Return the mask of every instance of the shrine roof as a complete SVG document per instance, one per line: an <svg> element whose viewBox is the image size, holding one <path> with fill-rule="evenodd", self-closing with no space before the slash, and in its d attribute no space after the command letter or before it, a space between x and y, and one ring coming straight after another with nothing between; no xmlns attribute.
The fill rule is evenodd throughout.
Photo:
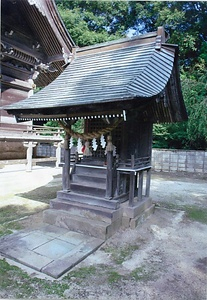
<svg viewBox="0 0 207 300"><path fill-rule="evenodd" d="M149 34L130 39L124 39L116 41L78 49L76 51L75 57L62 74L50 84L39 92L28 98L5 108L9 112L15 113L27 111L37 111L45 108L49 109L54 108L74 107L83 105L104 104L126 100L135 99L138 101L155 97L161 94L167 85L177 62L177 53L178 47L175 45L170 45L163 42L163 37L154 32ZM176 95L178 102L182 100L181 91L177 91Z"/></svg>

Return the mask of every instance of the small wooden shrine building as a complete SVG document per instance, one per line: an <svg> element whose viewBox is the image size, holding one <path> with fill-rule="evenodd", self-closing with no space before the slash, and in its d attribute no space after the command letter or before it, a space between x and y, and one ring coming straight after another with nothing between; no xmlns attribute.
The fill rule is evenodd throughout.
<svg viewBox="0 0 207 300"><path fill-rule="evenodd" d="M104 227L104 238L108 237L122 225L134 228L143 217L148 215L153 209L150 193L150 175L151 165L152 131L153 123L186 121L187 116L182 96L179 74L178 59L178 45L166 44L166 35L164 30L161 26L157 31L136 37L119 40L82 48L75 48L71 62L62 74L44 89L30 97L6 108L8 112L15 115L18 121L57 119L65 129L66 133L65 142L65 159L63 169L63 189L57 193L57 199L51 201L51 208L45 212L45 220L50 223L74 229L79 223L78 230L94 235L100 235L100 228ZM70 165L70 150L75 137L79 151L84 151L81 158L77 153L74 164ZM71 126L78 120L84 120L84 133L74 132Z"/></svg>

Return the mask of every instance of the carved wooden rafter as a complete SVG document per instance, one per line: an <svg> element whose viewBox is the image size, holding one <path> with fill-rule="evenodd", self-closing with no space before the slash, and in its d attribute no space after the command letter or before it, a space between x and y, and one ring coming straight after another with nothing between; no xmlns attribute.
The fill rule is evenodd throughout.
<svg viewBox="0 0 207 300"><path fill-rule="evenodd" d="M64 65L69 64L71 60L72 56L72 54L66 57L65 53L63 50L63 54L50 57L43 59L43 56L38 53L35 53L35 51L28 51L24 49L21 48L21 50L17 47L8 42L2 41L1 44L1 57L4 61L5 60L9 59L10 61L13 60L15 66L18 68L18 67L23 68L24 63L25 65L25 69L30 70L33 74L34 72L34 78L32 79L36 79L39 73L42 72L47 73L56 72L57 70L52 64L53 62L62 61ZM20 64L18 63L21 62Z"/></svg>
<svg viewBox="0 0 207 300"><path fill-rule="evenodd" d="M38 58L30 54L25 51L21 51L14 46L10 44L3 42L1 42L1 44L2 58L6 57L5 56L22 62L28 64L32 66L34 66L39 60Z"/></svg>

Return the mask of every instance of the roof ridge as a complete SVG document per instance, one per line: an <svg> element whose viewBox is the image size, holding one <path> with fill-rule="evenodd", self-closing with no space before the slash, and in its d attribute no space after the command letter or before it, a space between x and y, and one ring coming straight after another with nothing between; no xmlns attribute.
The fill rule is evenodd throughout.
<svg viewBox="0 0 207 300"><path fill-rule="evenodd" d="M148 44L156 42L157 32L153 32L151 33L150 33L138 36L131 38L125 38L102 43L84 47L80 48L76 48L76 52L77 56L85 55L85 53L103 52L106 51L124 48L127 47Z"/></svg>

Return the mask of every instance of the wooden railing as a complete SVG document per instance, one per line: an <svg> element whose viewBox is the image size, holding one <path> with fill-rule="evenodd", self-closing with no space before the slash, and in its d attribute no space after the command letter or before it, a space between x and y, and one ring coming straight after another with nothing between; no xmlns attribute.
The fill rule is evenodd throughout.
<svg viewBox="0 0 207 300"><path fill-rule="evenodd" d="M29 126L28 124L27 129L24 130L24 132L36 135L52 136L56 136L59 137L64 135L64 129L60 127L51 127L47 126L33 125Z"/></svg>
<svg viewBox="0 0 207 300"><path fill-rule="evenodd" d="M145 157L135 158L134 155L131 155L131 158L124 161L123 160L119 160L119 167L124 168L141 168L146 167L150 165L150 158L149 156Z"/></svg>
<svg viewBox="0 0 207 300"><path fill-rule="evenodd" d="M117 195L118 197L121 193L125 194L127 191L127 182L129 182L129 193L128 197L129 199L129 206L134 206L135 200L136 197L138 201L142 201L143 197L143 196L148 197L149 197L150 187L151 167L150 162L150 157L148 157L134 158L134 154L130 157L132 158L125 161L120 161L120 162L117 168ZM144 173L146 170L146 184L144 196L143 193ZM120 191L121 183L122 185L122 191Z"/></svg>
<svg viewBox="0 0 207 300"><path fill-rule="evenodd" d="M34 125L23 125L19 126L17 123L17 127L11 126L13 127L5 127L7 126L0 127L0 140L7 141L13 140L18 141L39 141L44 140L46 143L47 139L49 141L59 141L63 139L64 135L64 129L60 127L53 127Z"/></svg>

